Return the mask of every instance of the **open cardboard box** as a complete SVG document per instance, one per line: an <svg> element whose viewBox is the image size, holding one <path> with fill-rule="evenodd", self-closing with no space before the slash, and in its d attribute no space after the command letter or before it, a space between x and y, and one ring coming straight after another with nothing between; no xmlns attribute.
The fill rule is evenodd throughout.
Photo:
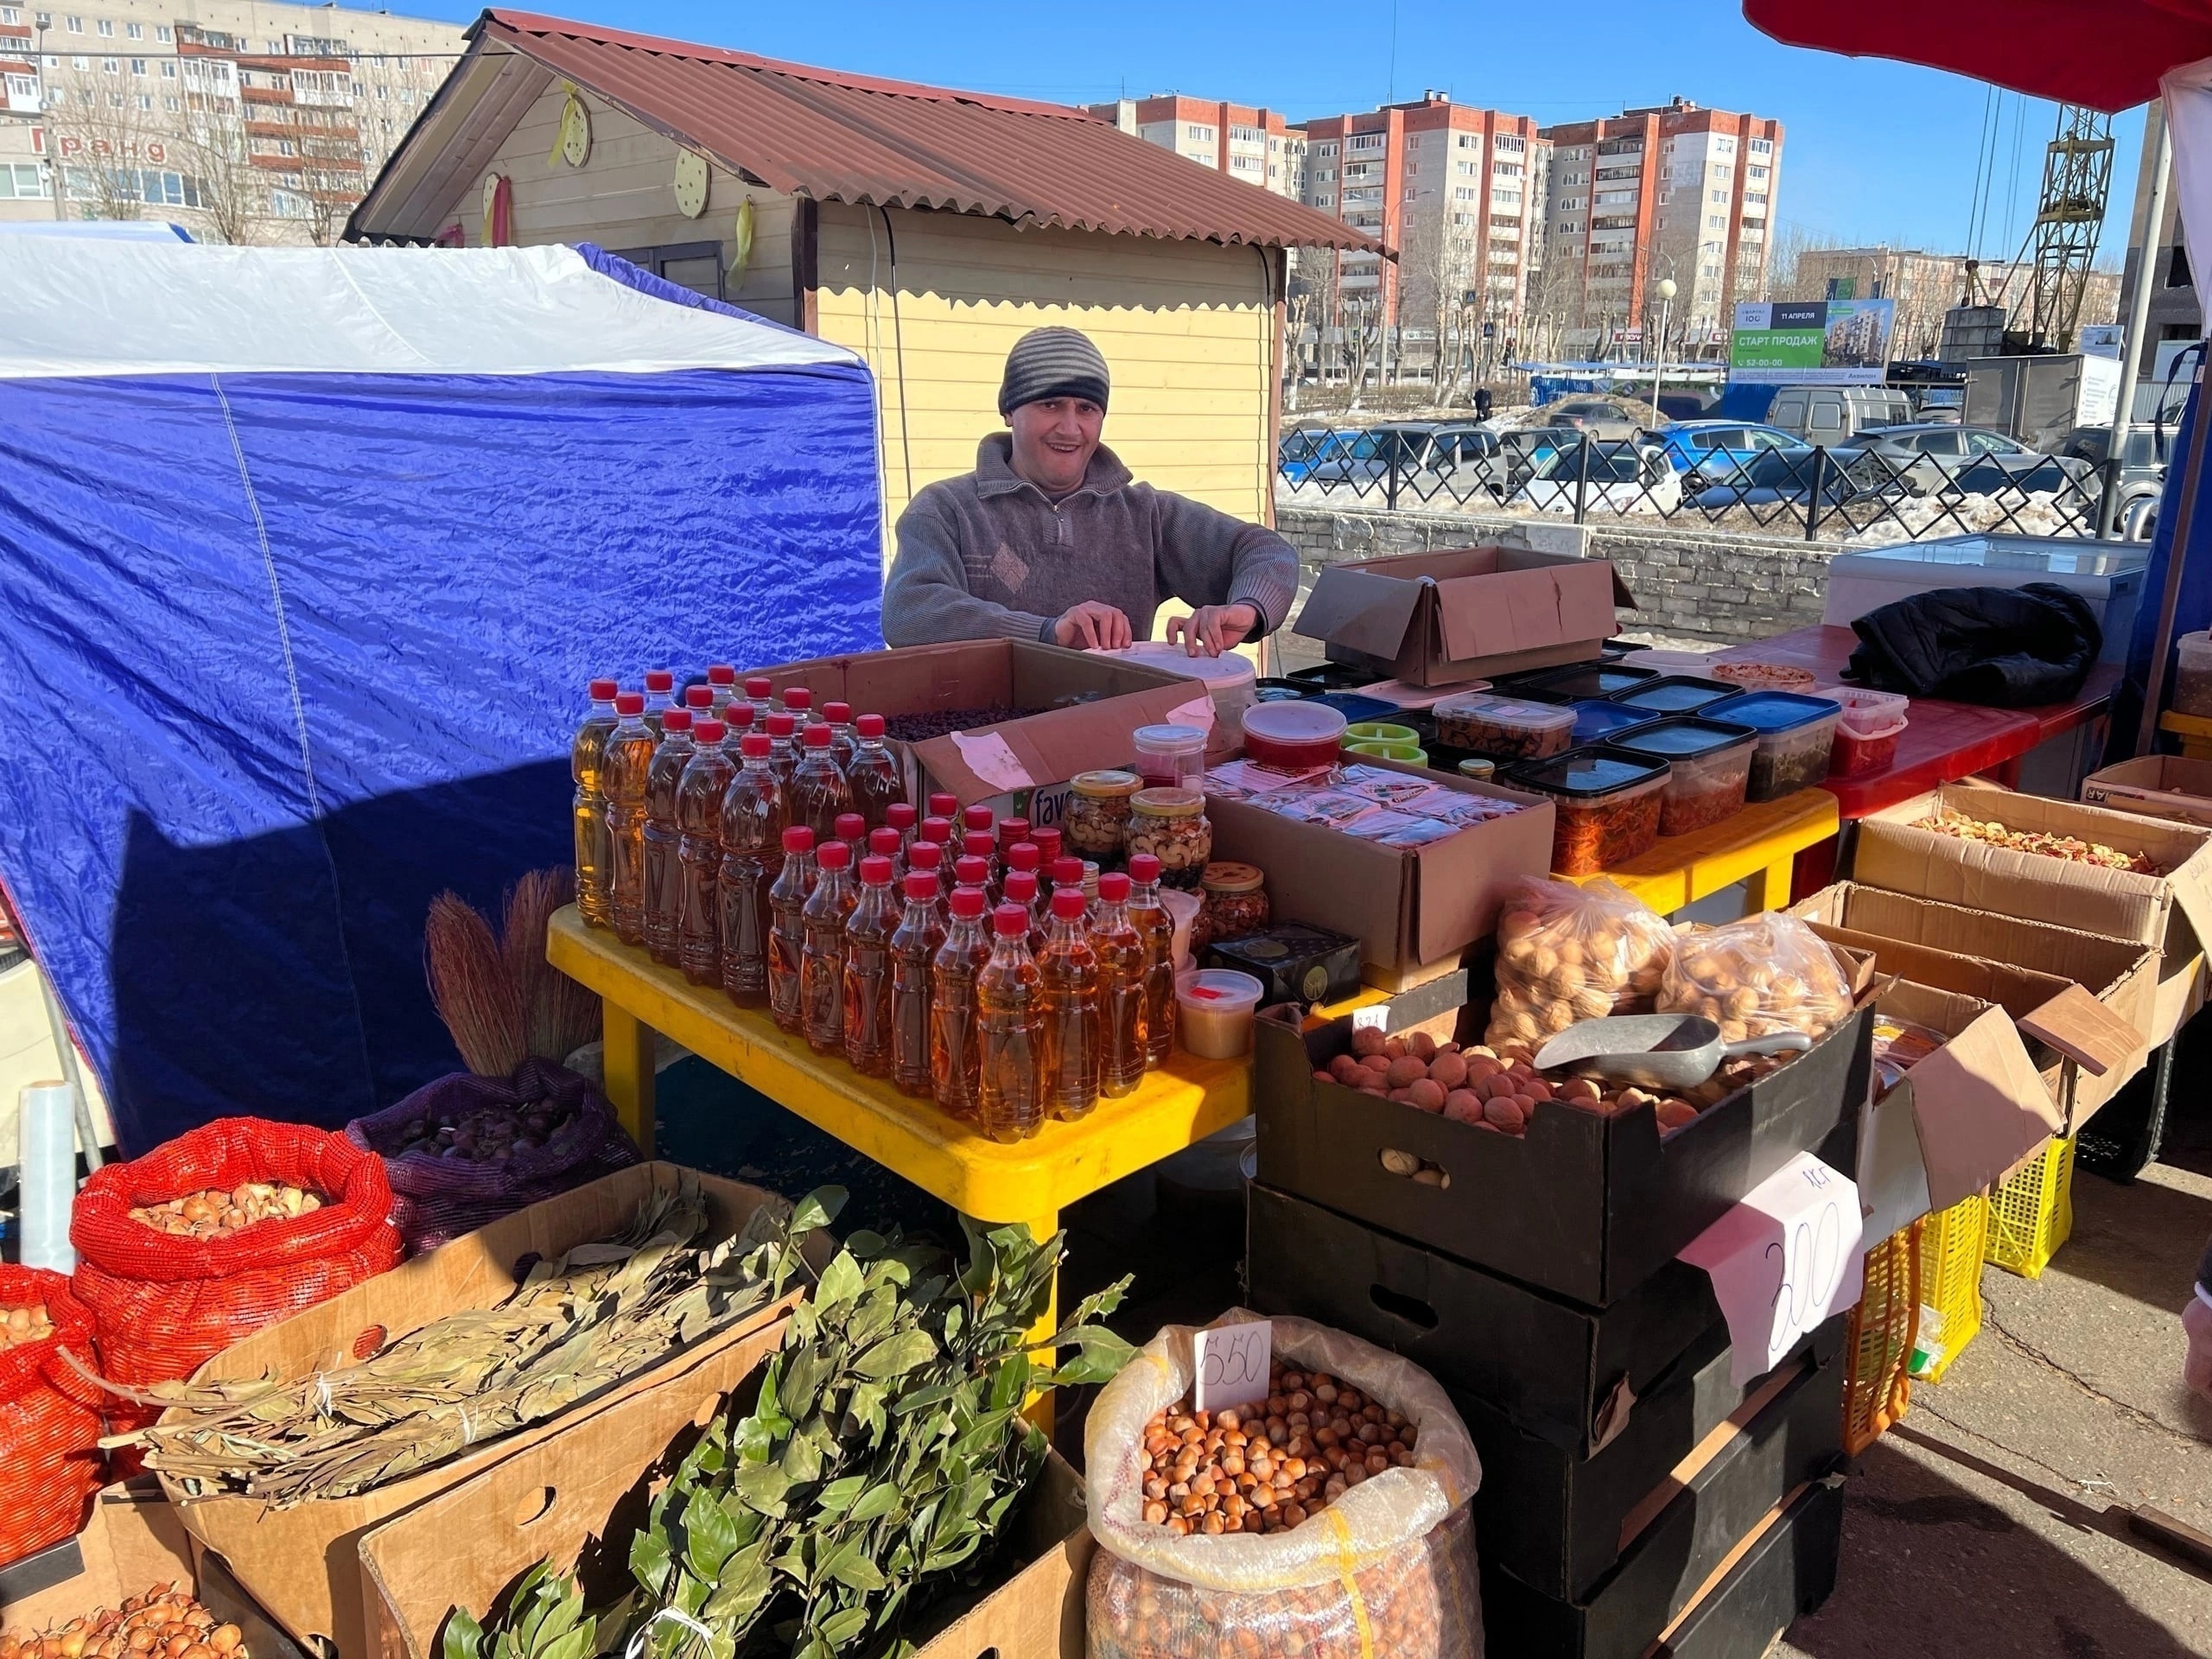
<svg viewBox="0 0 2212 1659"><path fill-rule="evenodd" d="M1455 970L1466 947L1491 933L1504 891L1515 879L1548 874L1555 807L1546 797L1382 760L1357 756L1363 764L1402 772L1443 789L1518 803L1521 809L1417 849L1389 848L1216 795L1207 798L1215 858L1253 863L1265 871L1274 914L1361 939L1364 982L1376 988L1396 993Z"/></svg>
<svg viewBox="0 0 2212 1659"><path fill-rule="evenodd" d="M113 1609L158 1583L194 1582L188 1541L181 1521L151 1476L106 1485L96 1496L85 1529L78 1535L0 1569L0 1627L45 1630L103 1608Z"/></svg>
<svg viewBox="0 0 2212 1659"><path fill-rule="evenodd" d="M1128 766L1134 758L1133 732L1147 724L1181 723L1210 731L1210 753L1225 756L1241 742L1240 733L1213 731L1214 706L1204 683L1133 661L1022 640L991 639L893 649L803 661L764 670L777 693L795 685L812 690L817 709L828 701L846 701L855 710L893 715L988 708L1037 709L1045 712L918 743L889 745L900 758L908 797L919 804L929 792L950 792L965 806L988 802L1001 810L1023 812L1040 825L1058 821L1069 779L1085 771Z"/></svg>
<svg viewBox="0 0 2212 1659"><path fill-rule="evenodd" d="M2204 828L2212 828L2212 761L2168 755L2150 755L2123 761L2093 772L2082 783L2082 800L2087 804Z"/></svg>
<svg viewBox="0 0 2212 1659"><path fill-rule="evenodd" d="M238 1494L190 1499L167 1477L162 1484L195 1541L221 1555L243 1587L303 1645L333 1641L345 1659L367 1653L358 1543L368 1530L556 1433L664 1384L693 1397L686 1380L779 1319L799 1298L798 1290L556 1416L419 1473L350 1497L318 1499L283 1510ZM388 1342L455 1311L495 1306L518 1281L515 1265L524 1257L549 1257L621 1230L649 1192L671 1189L686 1172L662 1161L632 1166L515 1213L257 1332L202 1364L194 1381L258 1376L297 1377L350 1363L364 1341ZM772 1194L741 1183L697 1174L716 1235L734 1235ZM809 1257L826 1265L829 1242L817 1235L809 1245Z"/></svg>
<svg viewBox="0 0 2212 1659"><path fill-rule="evenodd" d="M1636 606L1609 562L1499 546L1484 546L1332 564L1319 574L1294 626L1295 633L1325 641L1329 659L1359 665L1416 686L1434 686L1593 658L1616 629L1616 607Z"/></svg>
<svg viewBox="0 0 2212 1659"><path fill-rule="evenodd" d="M2115 810L1999 790L1948 785L1862 818L1854 840L1852 877L1860 884L2151 946L2163 953L2153 1015L2146 1034L2152 1046L2164 1043L2202 1002L2204 952L2212 937L2212 831ZM2075 836L2148 857L2162 873L2144 876L1970 841L1915 826L1945 808L2021 831Z"/></svg>

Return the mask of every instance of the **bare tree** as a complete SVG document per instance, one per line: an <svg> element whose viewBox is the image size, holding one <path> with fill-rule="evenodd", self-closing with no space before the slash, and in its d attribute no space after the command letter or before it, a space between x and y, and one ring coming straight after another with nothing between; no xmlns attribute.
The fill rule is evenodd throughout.
<svg viewBox="0 0 2212 1659"><path fill-rule="evenodd" d="M133 219L142 218L146 202L138 172L159 134L123 74L93 69L92 58L76 60L89 66L49 76L47 85L48 140L59 163L58 183L70 208L89 219ZM119 67L119 59L100 60Z"/></svg>
<svg viewBox="0 0 2212 1659"><path fill-rule="evenodd" d="M254 164L240 105L234 100L195 93L185 115L183 131L175 143L197 186L200 208L214 239L236 245L254 240L257 229L271 212L266 172Z"/></svg>

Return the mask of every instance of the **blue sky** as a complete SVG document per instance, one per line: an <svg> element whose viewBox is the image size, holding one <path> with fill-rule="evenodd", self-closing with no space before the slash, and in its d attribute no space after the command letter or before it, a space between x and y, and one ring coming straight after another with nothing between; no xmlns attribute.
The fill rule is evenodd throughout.
<svg viewBox="0 0 2212 1659"><path fill-rule="evenodd" d="M1753 30L1728 0L1657 8L1613 0L1484 5L1408 0L1390 0L1194 4L1191 0L1128 0L1086 8L1035 8L964 0L849 0L822 6L738 8L697 0L565 0L568 16L848 70L1071 104L1171 90L1281 108L1293 120L1417 97L1427 87L1553 124L1685 97L1704 105L1779 118L1787 130L1780 220L1823 241L1883 241L1948 251L1966 247L1989 91L1980 83L1933 71L1783 48ZM1999 120L1994 194L1980 238L1985 257L2009 257L2026 231L2056 107L2006 94ZM2120 118L2113 208L2099 260L2117 263L2123 245L2141 134L2140 109ZM476 8L433 0L398 0L392 9L466 21Z"/></svg>

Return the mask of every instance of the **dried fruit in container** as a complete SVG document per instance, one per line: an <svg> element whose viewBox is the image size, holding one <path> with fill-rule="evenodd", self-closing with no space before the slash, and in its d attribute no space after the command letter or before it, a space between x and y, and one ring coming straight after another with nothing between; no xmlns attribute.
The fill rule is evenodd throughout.
<svg viewBox="0 0 2212 1659"><path fill-rule="evenodd" d="M1607 746L1589 746L1546 760L1519 762L1502 773L1503 783L1552 798L1556 807L1552 868L1559 875L1593 875L1637 857L1656 843L1669 769L1668 763Z"/></svg>

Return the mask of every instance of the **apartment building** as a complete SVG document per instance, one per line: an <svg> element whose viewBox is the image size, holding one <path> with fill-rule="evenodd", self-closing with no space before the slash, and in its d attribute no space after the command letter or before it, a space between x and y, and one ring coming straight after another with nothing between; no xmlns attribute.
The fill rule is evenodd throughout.
<svg viewBox="0 0 2212 1659"><path fill-rule="evenodd" d="M1085 105L1088 113L1190 160L1294 200L1304 200L1306 140L1281 114L1266 109L1170 94Z"/></svg>
<svg viewBox="0 0 2212 1659"><path fill-rule="evenodd" d="M1618 116L1547 128L1551 173L1542 290L1536 307L1564 329L1639 330L1659 322L1658 281L1673 278L1672 339L1692 345L1719 341L1729 326L1735 301L1763 296L1780 184L1783 131L1779 121L1704 108L1678 96L1665 105L1625 111Z"/></svg>
<svg viewBox="0 0 2212 1659"><path fill-rule="evenodd" d="M0 219L143 218L177 221L199 240L323 245L335 240L353 206L461 53L463 30L448 23L330 5L270 4L258 0L61 0L50 6L0 1Z"/></svg>
<svg viewBox="0 0 2212 1659"><path fill-rule="evenodd" d="M1416 357L1423 348L1444 353L1462 332L1505 351L1520 332L1539 257L1549 170L1547 146L1533 118L1456 103L1433 90L1418 100L1306 121L1306 203L1391 244L1401 254L1395 264L1371 254L1339 254L1334 275L1336 304L1369 307L1384 327L1400 330Z"/></svg>

